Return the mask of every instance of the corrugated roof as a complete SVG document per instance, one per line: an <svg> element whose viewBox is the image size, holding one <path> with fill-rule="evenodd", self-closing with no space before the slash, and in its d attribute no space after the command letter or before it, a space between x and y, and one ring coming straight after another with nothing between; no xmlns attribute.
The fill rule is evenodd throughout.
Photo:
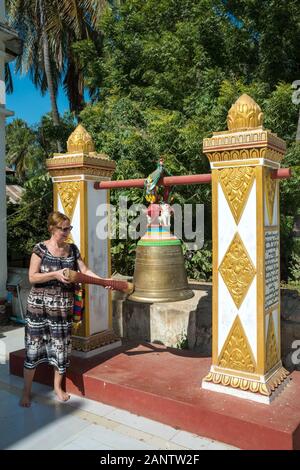
<svg viewBox="0 0 300 470"><path fill-rule="evenodd" d="M19 203L22 197L23 191L24 193L24 188L18 185L6 185L6 195L8 198L9 202L15 204Z"/></svg>
<svg viewBox="0 0 300 470"><path fill-rule="evenodd" d="M6 171L5 169L6 173L6 174L13 173L15 173L15 170L7 166L6 167Z"/></svg>

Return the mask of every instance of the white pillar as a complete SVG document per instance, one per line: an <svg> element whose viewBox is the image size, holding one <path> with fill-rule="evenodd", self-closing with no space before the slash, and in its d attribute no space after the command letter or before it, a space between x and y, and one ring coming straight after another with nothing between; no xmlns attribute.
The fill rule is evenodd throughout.
<svg viewBox="0 0 300 470"><path fill-rule="evenodd" d="M5 299L6 293L7 267L7 240L6 217L6 192L5 169L5 116L3 112L5 108L5 44L0 40L0 258L1 262L0 275L0 302ZM1 1L0 20L2 20L4 1Z"/></svg>
<svg viewBox="0 0 300 470"><path fill-rule="evenodd" d="M103 154L96 154L90 134L79 124L69 138L67 144L68 152L64 154L54 154L54 157L47 160L47 167L52 178L54 194L54 210L59 210L70 218L73 229L70 240L78 246L83 260L90 269L102 277L110 277L110 243L108 238L101 235L101 228L106 232L105 226L107 221L106 211L108 210L109 195L107 191L99 191L94 189L94 183L110 179L115 169L115 163ZM85 285L85 308L82 325L74 333L72 340L74 354L84 357L89 357L104 350L120 346L119 339L112 330L112 309L111 292L98 286Z"/></svg>
<svg viewBox="0 0 300 470"><path fill-rule="evenodd" d="M278 169L286 148L285 142L276 135L262 127L263 113L253 99L247 95L242 95L231 108L228 114L228 131L215 133L211 138L204 140L204 152L208 155L212 171L213 241L213 349L211 370L202 383L203 388L269 404L288 382L288 372L282 367L280 345L280 311L279 226L280 221L279 206L279 183L272 178L272 171Z"/></svg>
<svg viewBox="0 0 300 470"><path fill-rule="evenodd" d="M14 114L6 109L5 67L5 63L15 58L21 51L20 47L21 43L16 33L7 25L5 17L5 0L0 0L0 308L2 306L6 296L7 266L7 236L6 213L6 176L5 169L6 165L5 160L5 117L13 115ZM6 42L11 39L14 39L14 44L10 46L10 52L7 54L6 47Z"/></svg>
<svg viewBox="0 0 300 470"><path fill-rule="evenodd" d="M0 301L5 298L6 292L7 266L7 251L6 218L6 198L5 175L5 121L4 116L0 113L0 257L1 261L0 276Z"/></svg>
<svg viewBox="0 0 300 470"><path fill-rule="evenodd" d="M5 0L0 0L0 20L2 23L5 19Z"/></svg>

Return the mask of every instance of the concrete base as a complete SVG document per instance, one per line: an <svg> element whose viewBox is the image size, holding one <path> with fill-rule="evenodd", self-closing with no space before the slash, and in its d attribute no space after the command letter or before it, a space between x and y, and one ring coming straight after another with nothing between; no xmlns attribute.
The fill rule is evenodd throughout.
<svg viewBox="0 0 300 470"><path fill-rule="evenodd" d="M65 386L68 392L102 402L201 436L227 443L243 449L300 450L300 372L292 372L290 383L273 403L267 405L203 389L200 385L202 380L209 372L211 365L211 358L200 358L194 351L182 351L152 344L130 344L87 359L73 357L67 375ZM20 376L23 374L24 349L10 354L10 373ZM53 385L53 368L44 364L38 367L34 380L49 385Z"/></svg>
<svg viewBox="0 0 300 470"><path fill-rule="evenodd" d="M113 292L113 329L117 335L129 340L149 341L147 342L162 344L171 347L181 347L183 343L188 343L189 348L194 349L196 345L204 354L209 354L211 345L211 302L209 294L211 290L211 284L199 283L190 283L189 286L193 289L194 297L183 301L160 303L162 302L152 303L136 302L126 299L120 292ZM206 330L205 326L205 322L208 326Z"/></svg>
<svg viewBox="0 0 300 470"><path fill-rule="evenodd" d="M98 355L110 350L118 348L122 346L122 344L121 340L119 340L112 343L108 344L90 351L85 351L87 352L74 350L72 352L72 356L84 358L90 358Z"/></svg>
<svg viewBox="0 0 300 470"><path fill-rule="evenodd" d="M147 304L129 301L118 292L113 291L113 328L117 335L128 340L133 340L155 342L173 347L187 339L189 349L203 356L211 356L212 352L212 283L190 281L189 286L195 294L194 298L185 301L161 304ZM300 371L300 360L296 352L298 346L297 342L300 337L300 294L295 290L281 288L281 354L283 366L290 371L295 369ZM295 363L295 355L297 360Z"/></svg>

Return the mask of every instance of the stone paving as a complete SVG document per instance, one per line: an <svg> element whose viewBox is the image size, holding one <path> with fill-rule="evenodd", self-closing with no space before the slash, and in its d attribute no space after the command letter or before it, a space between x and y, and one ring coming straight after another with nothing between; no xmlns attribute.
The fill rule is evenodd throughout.
<svg viewBox="0 0 300 470"><path fill-rule="evenodd" d="M74 450L178 450L209 450L234 449L234 447L189 433L119 409L84 398L72 395L70 401L63 403L58 402L51 388L34 382L33 389L33 400L31 408L25 409L18 405L23 383L23 379L9 374L7 359L9 352L23 347L23 330L21 328L0 334L0 343L5 351L6 361L0 359L0 449L18 449L49 450L53 449Z"/></svg>

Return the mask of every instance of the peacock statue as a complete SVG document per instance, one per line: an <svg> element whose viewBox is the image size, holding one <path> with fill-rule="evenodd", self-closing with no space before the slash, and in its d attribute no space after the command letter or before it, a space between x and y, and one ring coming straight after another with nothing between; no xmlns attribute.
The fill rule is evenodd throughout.
<svg viewBox="0 0 300 470"><path fill-rule="evenodd" d="M158 196L157 191L158 193L158 186L157 186L159 181L165 174L169 175L169 172L165 169L163 160L161 157L157 165L157 168L146 178L145 183L146 197L145 195L146 200L150 203L158 202L157 200Z"/></svg>

